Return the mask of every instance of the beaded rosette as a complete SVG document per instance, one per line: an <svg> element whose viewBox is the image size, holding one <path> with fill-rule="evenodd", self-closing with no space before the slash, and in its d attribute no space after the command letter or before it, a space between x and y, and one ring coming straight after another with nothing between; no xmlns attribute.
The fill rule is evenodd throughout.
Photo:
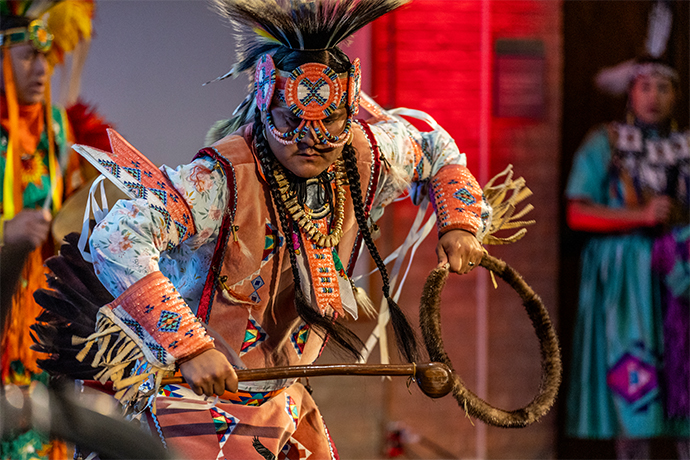
<svg viewBox="0 0 690 460"><path fill-rule="evenodd" d="M260 59L256 67L254 83L257 107L265 114L267 127L276 140L286 146L302 141L310 130L314 132L318 141L330 147L341 147L351 138L353 117L358 113L361 83L361 71L359 59L355 59L347 73L338 73L326 65L318 63L306 63L289 72L277 70L271 55L265 54ZM272 104L278 106L286 107L301 120L298 126L284 133L277 129L269 109ZM323 121L330 116L334 111L343 106L348 108L348 116L342 133L330 133Z"/></svg>
<svg viewBox="0 0 690 460"><path fill-rule="evenodd" d="M10 46L17 45L29 42L35 50L45 53L50 50L54 38L48 29L46 23L39 19L35 19L26 27L22 27L10 29L0 33L0 46Z"/></svg>

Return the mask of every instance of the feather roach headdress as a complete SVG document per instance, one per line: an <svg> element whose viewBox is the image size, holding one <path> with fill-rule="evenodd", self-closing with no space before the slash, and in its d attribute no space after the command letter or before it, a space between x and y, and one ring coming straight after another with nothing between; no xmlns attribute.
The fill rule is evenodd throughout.
<svg viewBox="0 0 690 460"><path fill-rule="evenodd" d="M219 79L253 68L263 54L273 54L278 48L283 47L295 50L323 50L335 47L354 33L379 17L409 2L411 0L212 0L216 10L230 21L236 31L237 45L237 62L231 71Z"/></svg>
<svg viewBox="0 0 690 460"><path fill-rule="evenodd" d="M303 51L307 55L327 52L332 55L338 54L348 59L337 46L360 29L379 17L409 2L411 0L212 0L217 11L231 22L236 32L237 46L237 61L230 71L213 81L221 80L248 71L251 84L248 95L234 112L231 119L220 121L213 126L207 135L207 142L212 143L234 131L242 125L251 122L256 108L263 104L257 100L257 87L260 93L269 93L269 98L274 92L270 85L261 85L265 78L277 78L279 83L290 76L273 67L272 56ZM343 99L349 98L350 117L356 113L359 99L359 63L355 62L350 70L350 77L341 79L345 86L354 81L354 88L331 88L331 94L339 92ZM327 144L336 145L347 142L348 131L339 136L326 133L320 141ZM306 127L299 132L286 133L278 140L283 143L299 141L305 132ZM317 127L317 132L324 133L323 126ZM303 113L296 109L295 114L301 117ZM274 93L282 95L282 88ZM338 107L339 101L329 101L334 103ZM318 121L313 121L311 125L318 125ZM255 71L258 65L261 71Z"/></svg>

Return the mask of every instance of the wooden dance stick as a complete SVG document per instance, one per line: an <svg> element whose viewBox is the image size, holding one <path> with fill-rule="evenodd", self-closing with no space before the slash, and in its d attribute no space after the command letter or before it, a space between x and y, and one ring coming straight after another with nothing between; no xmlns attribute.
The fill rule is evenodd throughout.
<svg viewBox="0 0 690 460"><path fill-rule="evenodd" d="M272 368L246 369L235 370L239 381L253 381L320 376L347 375L402 376L409 376L414 379L422 392L432 398L439 398L449 393L453 387L453 380L451 371L445 364L432 362L419 364L393 364L389 365L375 364L338 364L276 367ZM179 376L162 379L162 385L185 383L184 378Z"/></svg>

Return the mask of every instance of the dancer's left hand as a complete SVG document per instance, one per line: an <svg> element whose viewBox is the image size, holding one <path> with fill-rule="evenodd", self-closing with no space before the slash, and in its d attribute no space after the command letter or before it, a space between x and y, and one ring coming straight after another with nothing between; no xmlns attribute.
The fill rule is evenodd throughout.
<svg viewBox="0 0 690 460"><path fill-rule="evenodd" d="M449 271L461 274L467 273L479 264L483 256L484 250L482 246L473 234L464 230L451 230L441 236L437 245L436 250L438 258L438 268L442 267L446 264L449 264Z"/></svg>

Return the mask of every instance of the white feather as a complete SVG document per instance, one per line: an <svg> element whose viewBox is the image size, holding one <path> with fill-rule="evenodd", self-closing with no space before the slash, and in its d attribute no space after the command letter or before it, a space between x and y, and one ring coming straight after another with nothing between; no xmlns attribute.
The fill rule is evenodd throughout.
<svg viewBox="0 0 690 460"><path fill-rule="evenodd" d="M629 83L634 75L636 64L635 60L631 59L615 66L606 68L599 71L595 77L595 85L603 92L614 95L619 95L623 94L627 91Z"/></svg>
<svg viewBox="0 0 690 460"><path fill-rule="evenodd" d="M647 52L654 58L658 58L665 52L669 36L671 31L672 19L672 13L670 8L665 1L657 1L650 12L647 36L645 44Z"/></svg>

